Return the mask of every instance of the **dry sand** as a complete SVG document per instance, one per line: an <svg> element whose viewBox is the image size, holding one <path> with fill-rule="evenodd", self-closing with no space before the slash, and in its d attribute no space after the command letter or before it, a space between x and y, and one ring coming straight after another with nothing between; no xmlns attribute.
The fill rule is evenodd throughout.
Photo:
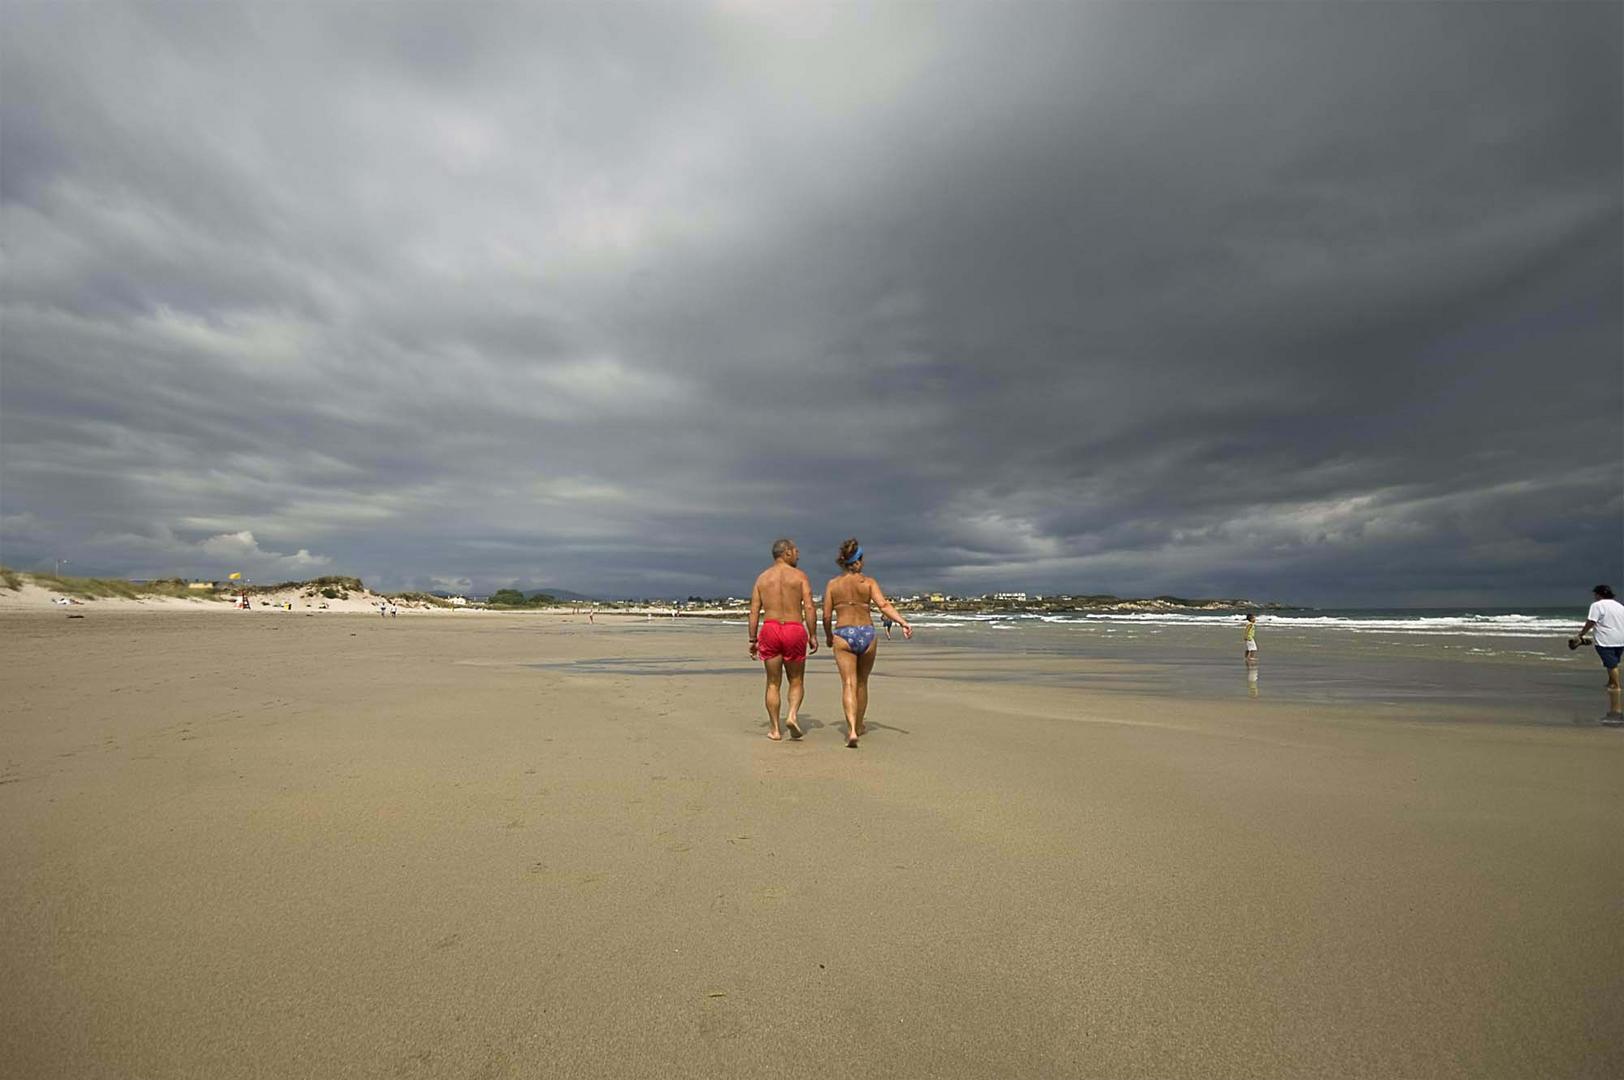
<svg viewBox="0 0 1624 1080"><path fill-rule="evenodd" d="M658 623L517 616L383 620L361 616L88 612L0 613L0 927L0 1075L19 1078L300 1077L1615 1077L1624 1074L1624 794L1624 733L1615 730L1464 725L1243 701L1196 707L1187 702L922 678L923 644L882 644L869 735L858 752L842 749L833 663L814 659L803 743L770 743L742 636ZM592 657L698 658L683 676L583 671L565 662Z"/></svg>

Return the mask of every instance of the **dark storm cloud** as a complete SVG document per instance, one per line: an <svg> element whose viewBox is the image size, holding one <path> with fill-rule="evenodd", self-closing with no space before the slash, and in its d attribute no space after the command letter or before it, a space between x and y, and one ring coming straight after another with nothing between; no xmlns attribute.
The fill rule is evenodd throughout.
<svg viewBox="0 0 1624 1080"><path fill-rule="evenodd" d="M1612 5L1171 5L840 9L466 8L11 5L5 8L0 129L5 291L0 398L4 559L145 574L353 572L389 585L546 583L631 594L737 591L776 534L797 535L815 572L842 537L859 533L893 586L1246 594L1310 601L1553 601L1624 570L1620 10Z"/></svg>

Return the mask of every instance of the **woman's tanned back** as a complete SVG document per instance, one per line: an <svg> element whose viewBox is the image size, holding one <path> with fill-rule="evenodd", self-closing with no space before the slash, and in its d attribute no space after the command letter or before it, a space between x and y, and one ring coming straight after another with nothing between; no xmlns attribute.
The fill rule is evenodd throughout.
<svg viewBox="0 0 1624 1080"><path fill-rule="evenodd" d="M826 591L834 607L837 626L873 624L869 608L872 597L869 577L859 574L844 574L829 581Z"/></svg>

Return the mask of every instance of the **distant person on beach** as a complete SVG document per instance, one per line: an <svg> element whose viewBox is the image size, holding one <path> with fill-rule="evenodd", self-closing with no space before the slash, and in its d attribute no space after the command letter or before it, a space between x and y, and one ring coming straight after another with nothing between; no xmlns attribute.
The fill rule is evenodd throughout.
<svg viewBox="0 0 1624 1080"><path fill-rule="evenodd" d="M911 639L912 627L887 600L878 582L863 573L864 553L858 539L850 538L842 544L837 561L843 572L826 585L823 609L823 627L828 644L834 651L842 682L842 700L848 728L846 747L857 748L859 736L865 733L864 720L868 703L868 682L877 654L877 643L870 608L878 607L883 617L902 627L905 638Z"/></svg>
<svg viewBox="0 0 1624 1080"><path fill-rule="evenodd" d="M884 633L887 640L892 640L892 629L895 624L891 618L882 616L882 624Z"/></svg>
<svg viewBox="0 0 1624 1080"><path fill-rule="evenodd" d="M1244 637L1244 649L1243 654L1246 664L1251 665L1257 663L1257 646L1255 638L1256 626L1256 615L1252 613L1247 613Z"/></svg>
<svg viewBox="0 0 1624 1080"><path fill-rule="evenodd" d="M1575 647L1594 631L1591 641L1607 673L1607 686L1609 690L1620 690L1619 666L1624 654L1624 606L1617 601L1612 588L1604 583L1593 588L1594 601L1589 608L1586 621L1575 642L1569 642Z"/></svg>
<svg viewBox="0 0 1624 1080"><path fill-rule="evenodd" d="M769 720L768 738L780 742L781 680L788 674L789 690L788 712L784 725L794 740L804 736L796 721L804 695L804 673L807 654L816 651L815 628L816 611L809 580L798 567L799 552L792 539L780 538L772 545L773 564L758 576L752 590L749 614L749 655L763 662L766 678L765 705Z"/></svg>
<svg viewBox="0 0 1624 1080"><path fill-rule="evenodd" d="M388 604L388 613L391 618L395 618L398 617L398 610L396 602L394 600L390 600Z"/></svg>

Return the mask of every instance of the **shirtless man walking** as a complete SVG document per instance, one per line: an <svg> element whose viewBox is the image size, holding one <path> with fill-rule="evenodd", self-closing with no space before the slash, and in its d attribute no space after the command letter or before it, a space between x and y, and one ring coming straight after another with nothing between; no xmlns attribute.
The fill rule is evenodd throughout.
<svg viewBox="0 0 1624 1080"><path fill-rule="evenodd" d="M766 682L765 704L770 726L767 738L781 742L780 715L780 689L783 675L787 673L789 684L789 709L784 725L793 739L800 739L803 734L796 721L804 695L804 673L806 656L818 650L814 630L816 614L809 579L798 567L799 552L793 541L783 537L772 544L773 564L759 575L752 590L749 618L749 654L764 663Z"/></svg>

